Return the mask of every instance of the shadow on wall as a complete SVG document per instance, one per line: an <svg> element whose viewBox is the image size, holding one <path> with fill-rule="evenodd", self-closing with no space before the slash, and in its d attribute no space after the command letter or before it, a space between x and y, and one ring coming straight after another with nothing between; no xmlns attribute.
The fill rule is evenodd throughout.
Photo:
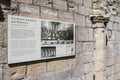
<svg viewBox="0 0 120 80"><path fill-rule="evenodd" d="M10 8L11 0L0 0L0 21L4 21L5 20L4 15L4 11L3 13L2 9L7 9L9 6Z"/></svg>

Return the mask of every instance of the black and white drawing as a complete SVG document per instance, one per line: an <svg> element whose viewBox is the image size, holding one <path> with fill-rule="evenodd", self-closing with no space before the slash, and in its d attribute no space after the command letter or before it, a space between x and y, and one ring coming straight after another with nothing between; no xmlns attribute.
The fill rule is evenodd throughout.
<svg viewBox="0 0 120 80"><path fill-rule="evenodd" d="M74 27L73 26L75 25L71 24L64 23L49 21L42 21L41 24L41 40L43 45L59 44L73 44L73 40L74 36L73 33L74 35L74 28L73 30Z"/></svg>

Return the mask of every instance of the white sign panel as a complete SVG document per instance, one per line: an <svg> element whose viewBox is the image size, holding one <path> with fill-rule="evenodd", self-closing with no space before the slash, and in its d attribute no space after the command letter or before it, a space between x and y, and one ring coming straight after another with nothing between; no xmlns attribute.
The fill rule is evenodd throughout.
<svg viewBox="0 0 120 80"><path fill-rule="evenodd" d="M14 63L24 62L37 60L48 59L52 58L68 56L75 55L75 28L73 23L62 22L58 22L49 20L44 20L32 18L16 16L9 15L8 18L8 62L9 64Z"/></svg>

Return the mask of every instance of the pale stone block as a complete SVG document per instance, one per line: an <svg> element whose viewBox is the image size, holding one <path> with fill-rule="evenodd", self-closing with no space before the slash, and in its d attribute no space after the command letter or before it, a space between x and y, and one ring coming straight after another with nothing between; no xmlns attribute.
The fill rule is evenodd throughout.
<svg viewBox="0 0 120 80"><path fill-rule="evenodd" d="M52 0L34 0L33 4L34 3L36 5L49 7L52 7L53 3Z"/></svg>
<svg viewBox="0 0 120 80"><path fill-rule="evenodd" d="M116 40L120 41L120 34L119 36L120 32L120 31L116 31Z"/></svg>
<svg viewBox="0 0 120 80"><path fill-rule="evenodd" d="M86 17L86 27L92 27L92 23L89 18L90 17Z"/></svg>
<svg viewBox="0 0 120 80"><path fill-rule="evenodd" d="M67 1L63 0L53 0L53 8L61 10L65 10L66 12L67 8Z"/></svg>
<svg viewBox="0 0 120 80"><path fill-rule="evenodd" d="M59 12L59 21L70 22L74 23L73 22L73 13L66 12L60 11Z"/></svg>
<svg viewBox="0 0 120 80"><path fill-rule="evenodd" d="M75 58L71 58L69 59L65 59L64 61L65 67L74 67L75 65Z"/></svg>
<svg viewBox="0 0 120 80"><path fill-rule="evenodd" d="M119 22L118 23L120 22L120 17L118 16L114 16L115 22Z"/></svg>
<svg viewBox="0 0 120 80"><path fill-rule="evenodd" d="M83 45L83 52L93 52L94 50L94 43L92 42L84 42Z"/></svg>
<svg viewBox="0 0 120 80"><path fill-rule="evenodd" d="M118 23L114 22L113 25L113 30L118 30Z"/></svg>
<svg viewBox="0 0 120 80"><path fill-rule="evenodd" d="M76 4L83 5L83 0L69 0L75 2Z"/></svg>
<svg viewBox="0 0 120 80"><path fill-rule="evenodd" d="M20 80L24 78L26 73L26 66L19 66L21 65L17 66L14 66L10 67L6 64L4 67L4 79L7 80Z"/></svg>
<svg viewBox="0 0 120 80"><path fill-rule="evenodd" d="M114 75L110 75L112 76L107 77L106 80L114 80Z"/></svg>
<svg viewBox="0 0 120 80"><path fill-rule="evenodd" d="M106 66L110 66L114 65L114 61L116 61L112 58L114 57L109 57L111 58L107 58Z"/></svg>
<svg viewBox="0 0 120 80"><path fill-rule="evenodd" d="M83 47L83 43L81 42L76 42L76 55L78 53L82 53Z"/></svg>
<svg viewBox="0 0 120 80"><path fill-rule="evenodd" d="M91 28L82 28L78 27L77 36L78 41L93 41L93 29Z"/></svg>
<svg viewBox="0 0 120 80"><path fill-rule="evenodd" d="M88 63L84 64L84 73L87 73L85 74L92 72L93 72L94 68L94 66L93 62Z"/></svg>
<svg viewBox="0 0 120 80"><path fill-rule="evenodd" d="M81 6L79 6L79 13L83 15L87 16L92 14L92 9L87 7Z"/></svg>
<svg viewBox="0 0 120 80"><path fill-rule="evenodd" d="M15 0L18 2L30 4L32 4L32 0Z"/></svg>
<svg viewBox="0 0 120 80"><path fill-rule="evenodd" d="M93 72L92 72L88 74L86 74L86 80L93 80Z"/></svg>
<svg viewBox="0 0 120 80"><path fill-rule="evenodd" d="M93 52L88 52L84 53L84 57L83 55L84 59L84 63L88 63L93 61L94 60L94 56Z"/></svg>
<svg viewBox="0 0 120 80"><path fill-rule="evenodd" d="M113 28L113 23L114 22L110 21L107 23L107 28L112 30Z"/></svg>
<svg viewBox="0 0 120 80"><path fill-rule="evenodd" d="M3 65L0 64L0 80L3 80Z"/></svg>
<svg viewBox="0 0 120 80"><path fill-rule="evenodd" d="M75 15L74 17L75 25L81 27L86 27L85 20L85 16L80 15L76 14Z"/></svg>
<svg viewBox="0 0 120 80"><path fill-rule="evenodd" d="M79 55L77 55L75 60L76 66L79 66L84 64L84 54L83 53L79 53Z"/></svg>
<svg viewBox="0 0 120 80"><path fill-rule="evenodd" d="M61 70L69 66L66 66L66 64L64 60L57 60L55 61L51 61L47 63L47 71L54 71Z"/></svg>
<svg viewBox="0 0 120 80"><path fill-rule="evenodd" d="M51 8L41 7L41 18L44 19L45 19L58 20L58 11L50 9Z"/></svg>
<svg viewBox="0 0 120 80"><path fill-rule="evenodd" d="M92 8L92 0L84 0L84 6L87 7Z"/></svg>
<svg viewBox="0 0 120 80"><path fill-rule="evenodd" d="M38 6L36 6L25 4L20 4L20 14L18 15L23 16L31 17L35 17L39 18L40 15L39 14L40 11Z"/></svg>
<svg viewBox="0 0 120 80"><path fill-rule="evenodd" d="M110 66L106 68L106 77L108 77L112 75L112 67Z"/></svg>
<svg viewBox="0 0 120 80"><path fill-rule="evenodd" d="M65 68L67 69L63 69L61 70L56 72L55 76L55 80L70 80L71 78L71 72L72 74L71 70L72 72L71 68ZM48 78L47 80L49 80Z"/></svg>
<svg viewBox="0 0 120 80"><path fill-rule="evenodd" d="M68 1L67 5L68 4L67 6L69 7L67 8L69 12L78 12L79 8L79 7L78 3L76 3L73 1Z"/></svg>
<svg viewBox="0 0 120 80"><path fill-rule="evenodd" d="M56 80L55 77L56 77L55 72L47 72L45 75L45 79L43 80ZM39 79L38 78L38 80L39 80ZM41 80L42 80L42 79L41 78Z"/></svg>
<svg viewBox="0 0 120 80"><path fill-rule="evenodd" d="M44 72L46 72L46 63L44 62L42 63L36 63L28 65L27 66L27 76L34 76L40 74Z"/></svg>
<svg viewBox="0 0 120 80"><path fill-rule="evenodd" d="M72 70L72 77L76 77L75 78L83 76L82 77L84 76L84 65L80 65L80 66L73 67Z"/></svg>

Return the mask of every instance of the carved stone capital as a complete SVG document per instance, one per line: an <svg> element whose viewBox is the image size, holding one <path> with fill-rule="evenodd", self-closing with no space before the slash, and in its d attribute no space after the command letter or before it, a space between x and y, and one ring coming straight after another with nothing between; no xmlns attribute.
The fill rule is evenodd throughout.
<svg viewBox="0 0 120 80"><path fill-rule="evenodd" d="M93 25L93 27L102 27L100 28L106 27L107 24L109 20L109 17L105 17L100 15L90 15L90 19Z"/></svg>

